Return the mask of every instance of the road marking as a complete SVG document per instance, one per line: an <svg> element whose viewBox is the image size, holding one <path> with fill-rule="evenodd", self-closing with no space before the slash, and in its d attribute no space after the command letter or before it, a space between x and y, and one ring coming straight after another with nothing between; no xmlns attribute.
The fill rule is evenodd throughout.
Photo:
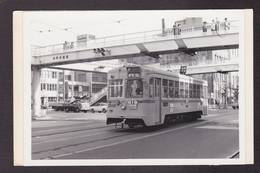
<svg viewBox="0 0 260 173"><path fill-rule="evenodd" d="M99 133L91 134L83 136L76 136L70 137L59 139L49 140L37 142L33 142L32 144L34 145L38 145L39 144L53 142L64 141L70 139L80 138L93 136L108 133L106 132L101 132ZM37 136L36 138L41 138Z"/></svg>
<svg viewBox="0 0 260 173"><path fill-rule="evenodd" d="M193 124L186 125L181 127L168 130L151 134L138 137L125 140L117 142L116 142L109 144L98 146L87 149L85 149L73 152L67 153L56 155L49 157L54 159L62 157L71 155L80 153L89 151L103 148L108 147L125 143L134 141L151 137L159 135L168 133L170 132L179 130L187 128L196 126L210 122L214 121L215 120L223 118L223 116L219 117L212 120L209 120L204 122L200 122ZM228 115L224 115L224 116L228 116ZM230 116L230 113L229 115Z"/></svg>
<svg viewBox="0 0 260 173"><path fill-rule="evenodd" d="M76 129L68 131L58 131L62 129L57 130L56 128L57 131L50 134L37 134L39 135L35 134L31 136L34 138L36 136L48 136L55 135L64 134L76 132L81 131L85 131L97 129L103 129L111 127L113 125L108 125L110 126L98 126L94 127L96 126L89 128ZM63 128L62 130L64 130Z"/></svg>
<svg viewBox="0 0 260 173"><path fill-rule="evenodd" d="M212 129L227 130L238 130L238 127L232 127L218 126L203 126L199 127L195 127L195 128L208 129Z"/></svg>

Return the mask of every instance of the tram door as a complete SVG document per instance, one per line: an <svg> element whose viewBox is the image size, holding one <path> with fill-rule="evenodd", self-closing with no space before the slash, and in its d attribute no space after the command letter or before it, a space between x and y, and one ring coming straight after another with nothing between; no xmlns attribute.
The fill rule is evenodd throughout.
<svg viewBox="0 0 260 173"><path fill-rule="evenodd" d="M154 122L157 122L159 125L162 121L162 117L161 110L162 105L160 104L162 104L161 97L161 79L159 78L155 78L154 85L155 85L154 90L155 88L154 96L156 108L157 111L156 112L157 121Z"/></svg>

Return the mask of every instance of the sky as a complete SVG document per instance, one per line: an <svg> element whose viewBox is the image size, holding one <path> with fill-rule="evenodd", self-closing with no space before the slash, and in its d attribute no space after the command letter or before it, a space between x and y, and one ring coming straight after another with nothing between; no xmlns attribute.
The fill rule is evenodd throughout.
<svg viewBox="0 0 260 173"><path fill-rule="evenodd" d="M182 20L187 17L202 17L204 21L210 22L212 19L216 19L223 21L226 16L231 21L240 19L241 10L142 10L122 11L118 10L116 11L32 11L25 12L24 18L25 22L25 31L28 42L31 45L43 46L48 45L62 43L66 41L75 41L77 36L83 34L92 34L96 36L96 38L129 33L154 30L160 30L161 26L162 18L164 18L166 28L171 28L175 21ZM73 64L78 68L84 65L84 68L93 69L100 65L105 65L110 64L108 68L104 69L105 71L112 68L112 66L116 66L117 62L116 60L112 60L108 63L107 61L101 62L96 62L80 64Z"/></svg>
<svg viewBox="0 0 260 173"><path fill-rule="evenodd" d="M41 46L51 44L61 43L65 41L75 41L77 36L81 34L92 34L98 37L102 37L121 34L143 31L156 30L161 30L161 21L163 17L165 20L166 28L171 28L175 21L184 19L186 17L202 17L204 21L210 22L213 19L217 18L221 21L226 17L231 20L239 20L238 11L233 11L199 10L180 11L174 10L150 10L145 11L140 11L44 11L26 12L25 18L28 24L27 28L30 32L30 44L39 45Z"/></svg>

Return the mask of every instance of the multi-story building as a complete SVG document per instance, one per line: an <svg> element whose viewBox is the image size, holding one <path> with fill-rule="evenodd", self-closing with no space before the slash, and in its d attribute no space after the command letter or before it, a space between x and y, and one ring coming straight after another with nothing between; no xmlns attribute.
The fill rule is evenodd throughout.
<svg viewBox="0 0 260 173"><path fill-rule="evenodd" d="M55 102L67 100L74 98L86 96L90 96L98 92L107 86L107 73L101 72L72 71L66 70L47 69L41 69L41 104L44 105Z"/></svg>
<svg viewBox="0 0 260 173"><path fill-rule="evenodd" d="M58 86L59 88L58 78L59 70L49 69L42 69L41 72L41 76L40 80L41 86L41 103L42 105L46 105L46 103L53 102L57 102L58 98Z"/></svg>

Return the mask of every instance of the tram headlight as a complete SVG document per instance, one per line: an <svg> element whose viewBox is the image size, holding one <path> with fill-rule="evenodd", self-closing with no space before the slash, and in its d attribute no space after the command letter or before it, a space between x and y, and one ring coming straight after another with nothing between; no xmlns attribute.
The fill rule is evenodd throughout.
<svg viewBox="0 0 260 173"><path fill-rule="evenodd" d="M126 106L122 105L121 108L122 110L126 110Z"/></svg>

